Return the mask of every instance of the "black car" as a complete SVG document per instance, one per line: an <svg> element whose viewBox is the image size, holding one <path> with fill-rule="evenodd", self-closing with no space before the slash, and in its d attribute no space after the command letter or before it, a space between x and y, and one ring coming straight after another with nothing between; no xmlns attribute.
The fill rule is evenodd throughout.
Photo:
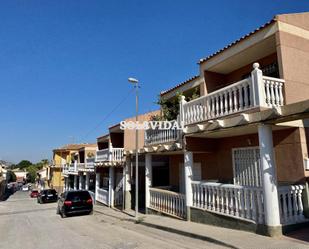
<svg viewBox="0 0 309 249"><path fill-rule="evenodd" d="M93 210L93 202L91 197L88 191L82 190L79 190L75 191L67 191L61 194L59 199L58 202L57 210L57 214L60 214L62 218L66 217L67 215L74 214L91 214Z"/></svg>
<svg viewBox="0 0 309 249"><path fill-rule="evenodd" d="M54 189L48 189L44 190L40 191L40 192L37 197L37 202L41 204L43 203L52 202L56 202L58 200L58 196L56 190Z"/></svg>

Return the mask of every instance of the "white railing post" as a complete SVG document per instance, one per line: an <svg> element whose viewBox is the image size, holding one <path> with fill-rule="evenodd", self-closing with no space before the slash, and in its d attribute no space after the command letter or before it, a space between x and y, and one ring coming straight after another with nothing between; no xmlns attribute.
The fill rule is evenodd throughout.
<svg viewBox="0 0 309 249"><path fill-rule="evenodd" d="M150 206L150 192L149 190L152 185L152 155L150 154L145 154L145 192L146 210L147 213L147 210Z"/></svg>
<svg viewBox="0 0 309 249"><path fill-rule="evenodd" d="M78 178L79 176L79 190L83 189L82 188L82 186L83 182L82 184L83 180L83 175L79 175Z"/></svg>
<svg viewBox="0 0 309 249"><path fill-rule="evenodd" d="M185 185L186 202L187 216L187 220L190 220L190 208L192 205L193 201L192 184L193 166L193 153L191 152L185 151L184 154L184 167Z"/></svg>
<svg viewBox="0 0 309 249"><path fill-rule="evenodd" d="M266 107L267 107L265 96L265 89L263 79L263 75L262 70L259 69L259 63L254 63L253 66L254 69L253 70L251 73L252 88L253 94L252 93L253 101L253 106Z"/></svg>
<svg viewBox="0 0 309 249"><path fill-rule="evenodd" d="M269 228L269 232L273 232L276 227L280 226L280 219L278 198L277 183L276 167L274 159L274 151L273 142L272 129L270 125L262 124L258 126L258 133L260 149L261 167L263 194L264 207L265 217L265 225Z"/></svg>
<svg viewBox="0 0 309 249"><path fill-rule="evenodd" d="M185 96L182 95L180 101L179 106L179 110L180 124L182 124L180 125L185 124L185 119L184 106L185 102L186 104Z"/></svg>
<svg viewBox="0 0 309 249"><path fill-rule="evenodd" d="M77 190L77 175L74 175L74 190Z"/></svg>
<svg viewBox="0 0 309 249"><path fill-rule="evenodd" d="M89 172L86 172L86 176L85 187L86 190L89 190L89 186L90 174Z"/></svg>
<svg viewBox="0 0 309 249"><path fill-rule="evenodd" d="M109 206L112 207L114 206L114 181L115 183L114 176L114 167L109 167Z"/></svg>
<svg viewBox="0 0 309 249"><path fill-rule="evenodd" d="M100 173L97 172L96 175L95 191L95 199L97 200L99 195L100 181Z"/></svg>
<svg viewBox="0 0 309 249"><path fill-rule="evenodd" d="M124 181L124 209L130 209L131 207L131 192L130 194L131 188L131 159L129 155L127 156L126 157L126 161L124 171L124 176L125 174Z"/></svg>
<svg viewBox="0 0 309 249"><path fill-rule="evenodd" d="M111 142L109 142L109 146L108 150L109 148L108 153L108 161L113 161L114 157L113 159L113 147Z"/></svg>
<svg viewBox="0 0 309 249"><path fill-rule="evenodd" d="M74 171L77 172L77 160L74 160Z"/></svg>

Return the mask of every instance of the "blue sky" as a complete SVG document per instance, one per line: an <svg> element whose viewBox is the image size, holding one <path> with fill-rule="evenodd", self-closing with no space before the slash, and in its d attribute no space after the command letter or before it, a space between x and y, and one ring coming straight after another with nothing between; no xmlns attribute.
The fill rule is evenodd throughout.
<svg viewBox="0 0 309 249"><path fill-rule="evenodd" d="M43 158L51 158L53 148L72 142L95 142L96 137L105 133L107 127L127 117L134 115L134 94L131 92L126 101L104 121L104 118L128 93L132 87L127 81L128 77L133 76L139 79L142 85L140 92L140 111L145 112L159 108L154 103L159 92L187 79L198 72L197 61L266 22L278 13L301 12L309 10L308 1L286 1L282 0L270 1L189 1L173 0L142 1L130 0L124 1L64 0L45 1L39 0L12 0L0 2L0 86L0 159L16 162L22 159L37 161Z"/></svg>

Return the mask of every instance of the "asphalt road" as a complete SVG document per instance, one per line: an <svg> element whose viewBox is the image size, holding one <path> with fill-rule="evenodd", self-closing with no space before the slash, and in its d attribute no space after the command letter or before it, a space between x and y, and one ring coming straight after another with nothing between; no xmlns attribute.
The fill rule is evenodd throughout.
<svg viewBox="0 0 309 249"><path fill-rule="evenodd" d="M54 248L61 249L75 249L80 248L84 249L107 248L126 248L130 249L137 248L145 248L149 249L154 248L197 248L224 248L224 247L208 242L182 236L132 223L132 222L118 220L96 212L92 215L78 216L61 219L60 215L56 215L56 203L46 204L38 204L35 199L31 199L27 192L17 192L6 201L0 203L0 248L11 249L42 249L46 248L50 249Z"/></svg>

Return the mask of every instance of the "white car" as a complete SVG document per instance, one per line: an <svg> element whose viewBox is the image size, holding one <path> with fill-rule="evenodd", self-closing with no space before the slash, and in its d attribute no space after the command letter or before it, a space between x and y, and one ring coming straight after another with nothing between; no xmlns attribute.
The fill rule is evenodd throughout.
<svg viewBox="0 0 309 249"><path fill-rule="evenodd" d="M27 185L23 185L22 190L23 191L29 191L29 186Z"/></svg>

